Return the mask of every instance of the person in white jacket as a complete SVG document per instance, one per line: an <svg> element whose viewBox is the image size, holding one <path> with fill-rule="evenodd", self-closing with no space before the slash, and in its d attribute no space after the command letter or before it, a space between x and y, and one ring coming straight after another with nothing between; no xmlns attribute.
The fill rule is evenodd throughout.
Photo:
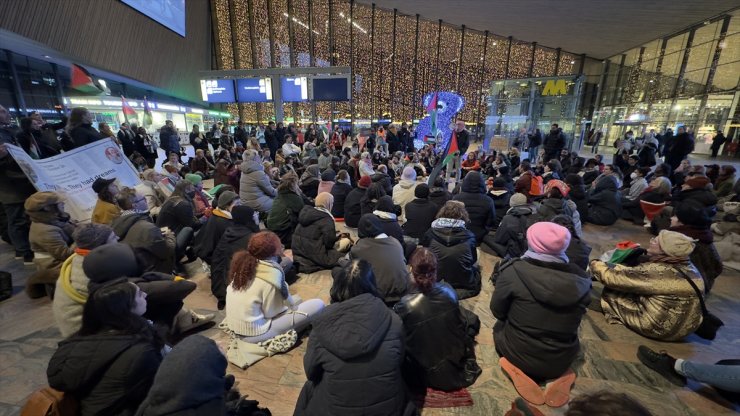
<svg viewBox="0 0 740 416"><path fill-rule="evenodd" d="M230 283L226 296L226 325L244 341L251 343L256 343L267 340L293 329L299 332L309 324L311 318L324 308L324 302L319 299L302 300L297 296L290 295L283 269L277 261L282 253L282 245L278 236L270 231L262 231L251 237L247 249L237 252L233 257L229 274Z"/></svg>
<svg viewBox="0 0 740 416"><path fill-rule="evenodd" d="M301 148L293 143L293 139L291 135L285 135L285 142L282 147L283 153L285 157L293 155L299 155L301 151Z"/></svg>
<svg viewBox="0 0 740 416"><path fill-rule="evenodd" d="M399 183L394 186L393 189L392 199L394 204L401 206L402 212L401 218L398 221L402 223L406 221L405 216L405 206L415 199L415 189L418 184L416 180L417 175L415 169L411 166L406 166L403 170Z"/></svg>

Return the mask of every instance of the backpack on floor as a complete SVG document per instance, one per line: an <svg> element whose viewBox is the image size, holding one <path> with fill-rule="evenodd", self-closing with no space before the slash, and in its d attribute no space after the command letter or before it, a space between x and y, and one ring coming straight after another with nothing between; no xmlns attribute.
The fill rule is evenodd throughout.
<svg viewBox="0 0 740 416"><path fill-rule="evenodd" d="M79 415L79 403L76 398L68 394L63 393L48 386L45 386L32 394L21 411L20 416L75 416Z"/></svg>

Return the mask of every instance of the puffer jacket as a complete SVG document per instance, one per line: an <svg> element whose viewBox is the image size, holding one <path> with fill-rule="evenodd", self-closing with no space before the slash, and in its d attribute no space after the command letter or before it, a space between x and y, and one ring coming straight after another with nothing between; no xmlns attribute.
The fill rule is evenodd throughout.
<svg viewBox="0 0 740 416"><path fill-rule="evenodd" d="M404 359L403 322L381 300L369 294L363 294L353 298L327 306L313 322L313 328L304 359L304 367L307 379L301 392L294 412L295 416L309 415L346 416L375 415L414 415L414 406L409 402L400 368Z"/></svg>
<svg viewBox="0 0 740 416"><path fill-rule="evenodd" d="M256 211L263 213L268 213L272 207L273 201L277 194L276 190L272 185L261 164L258 161L250 160L242 163L240 169L242 173L240 181L239 195L242 203Z"/></svg>
<svg viewBox="0 0 740 416"><path fill-rule="evenodd" d="M470 218L468 226L475 236L477 244L480 244L489 231L493 230L496 224L496 215L493 200L486 195L485 184L483 178L479 172L471 171L464 177L461 189L461 193L455 196L452 200L463 202Z"/></svg>
<svg viewBox="0 0 740 416"><path fill-rule="evenodd" d="M352 185L340 182L336 182L332 188L331 193L334 198L334 203L332 207L332 215L336 218L344 218L345 214L345 202L349 194L352 190Z"/></svg>
<svg viewBox="0 0 740 416"><path fill-rule="evenodd" d="M402 179L393 188L392 195L393 203L400 206L402 210L401 217L398 219L402 222L405 222L405 206L415 199L415 189L419 182Z"/></svg>
<svg viewBox="0 0 740 416"><path fill-rule="evenodd" d="M372 183L380 183L385 191L386 195L392 196L393 192L393 186L391 178L388 174L383 173L377 172L371 176Z"/></svg>
<svg viewBox="0 0 740 416"><path fill-rule="evenodd" d="M501 190L492 190L488 192L488 195L494 202L496 217L495 223L497 227L503 218L510 207L509 202L512 194L508 190L505 189Z"/></svg>
<svg viewBox="0 0 740 416"><path fill-rule="evenodd" d="M717 211L717 206L718 200L714 193L707 189L687 189L681 191L673 196L671 203L675 211L680 205L689 201L693 201L697 202L703 206L708 215L711 217L715 215Z"/></svg>
<svg viewBox="0 0 740 416"><path fill-rule="evenodd" d="M467 334L466 322L454 291L450 286L444 283L437 283L426 293L415 293L404 296L401 301L394 306L394 310L401 318L404 324L407 374L413 374L415 379L421 386L446 391L456 390L470 386L475 382L478 372L468 372L470 361L475 361L474 339Z"/></svg>
<svg viewBox="0 0 740 416"><path fill-rule="evenodd" d="M568 199L548 198L541 201L541 202L535 214L531 219L532 223L536 222L551 221L556 215L566 215L572 219L576 232L579 236L582 235L582 226L579 213L576 203Z"/></svg>
<svg viewBox="0 0 740 416"><path fill-rule="evenodd" d="M103 333L84 337L76 336L60 342L59 347L50 360L47 370L48 383L52 388L73 395L80 401L80 416L106 415L115 416L129 416L134 415L138 407L145 398L150 388L162 358L159 348L139 335L120 335Z"/></svg>
<svg viewBox="0 0 740 416"><path fill-rule="evenodd" d="M294 229L298 221L298 216L304 205L303 197L288 189L281 189L273 202L273 206L265 222L266 228L272 231L278 231Z"/></svg>
<svg viewBox="0 0 740 416"><path fill-rule="evenodd" d="M85 256L78 254L74 254L65 261L67 267L62 267L56 285L55 294L52 303L52 310L55 321L63 338L67 338L79 330L82 323L82 316L84 304L88 296L88 285L89 281L82 268L82 263Z"/></svg>
<svg viewBox="0 0 740 416"><path fill-rule="evenodd" d="M523 205L510 208L499 225L492 239L488 238L485 240L488 246L495 251L498 256L503 258L508 257L514 258L522 256L527 249L526 231L531 223L530 218L534 216L535 207L531 205Z"/></svg>
<svg viewBox="0 0 740 416"><path fill-rule="evenodd" d="M367 189L359 188L352 189L347 195L344 204L344 218L346 226L354 228L358 226L361 215L362 207L361 201L365 194Z"/></svg>
<svg viewBox="0 0 740 416"><path fill-rule="evenodd" d="M175 257L175 241L174 234L170 233L168 238L164 237L160 228L155 225L147 213L130 213L116 218L111 225L120 242L130 245L140 258L144 259L145 271L152 271L164 273L172 273Z"/></svg>
<svg viewBox="0 0 740 416"><path fill-rule="evenodd" d="M496 321L493 330L497 352L532 378L542 380L560 377L571 365L576 358L580 348L578 330L583 315L590 300L591 280L583 270L574 265L541 261L528 258L513 260L500 268L490 306Z"/></svg>
<svg viewBox="0 0 740 416"><path fill-rule="evenodd" d="M254 233L259 232L259 227L255 225L243 225L235 223L226 230L217 245L212 255L211 272L211 291L218 300L225 301L226 295L226 289L228 285L228 274L232 257L238 250L246 250L249 240Z"/></svg>
<svg viewBox="0 0 740 416"><path fill-rule="evenodd" d="M597 260L590 262L590 269L593 277L605 285L600 304L609 323L621 323L636 333L649 338L665 341L678 341L695 331L702 322L702 313L699 300L694 290L677 269L688 275L700 290L704 291L704 281L695 266L689 262L681 264L671 264L655 262L642 263L636 267L629 267L618 264L613 265Z"/></svg>
<svg viewBox="0 0 740 416"><path fill-rule="evenodd" d="M481 278L480 271L477 261L477 253L474 233L465 228L465 221L445 218L439 218L434 221L431 228L420 241L421 245L429 248L436 255L438 262L438 275L440 279L450 284L456 290L458 298L463 299L478 295L481 289Z"/></svg>
<svg viewBox="0 0 740 416"><path fill-rule="evenodd" d="M409 278L405 260L403 247L395 238L388 236L384 238L365 237L371 235L378 235L382 232L380 220L367 221L363 218L359 226L358 233L361 237L350 251L350 257L354 259L361 259L367 261L373 268L379 293L383 296L385 302L391 305L398 301L408 292Z"/></svg>
<svg viewBox="0 0 740 416"><path fill-rule="evenodd" d="M292 237L292 247L294 258L300 273L312 273L324 269L331 269L343 255L333 248L337 240L334 222L331 215L314 207L304 206L298 216L298 224Z"/></svg>
<svg viewBox="0 0 740 416"><path fill-rule="evenodd" d="M588 216L585 221L598 225L612 225L621 217L622 213L621 199L617 190L617 184L615 178L608 176L603 176L595 185L588 198L589 207Z"/></svg>

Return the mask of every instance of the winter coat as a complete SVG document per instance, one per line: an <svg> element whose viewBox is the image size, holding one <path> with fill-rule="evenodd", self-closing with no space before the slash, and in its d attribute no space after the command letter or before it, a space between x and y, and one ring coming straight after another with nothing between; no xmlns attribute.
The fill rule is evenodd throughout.
<svg viewBox="0 0 740 416"><path fill-rule="evenodd" d="M294 415L358 416L363 415L412 415L413 407L408 400L401 370L404 358L403 325L401 319L384 305L381 300L369 294L364 294L328 306L314 319L312 332L303 361L307 380L299 396Z"/></svg>
<svg viewBox="0 0 740 416"><path fill-rule="evenodd" d="M246 249L250 238L254 233L259 231L259 227L255 226L247 226L234 223L231 227L227 228L223 235L220 239L211 257L211 286L213 294L220 300L225 300L230 264L233 256L237 251Z"/></svg>
<svg viewBox="0 0 740 416"><path fill-rule="evenodd" d="M569 260L569 263L575 265L584 270L586 270L588 266L589 258L592 248L578 236L571 236L571 240L567 248L565 253Z"/></svg>
<svg viewBox="0 0 740 416"><path fill-rule="evenodd" d="M524 205L510 208L502 220L494 235L493 241L487 238L486 242L491 241L490 246L496 253L500 257L504 258L508 256L512 258L519 257L524 254L527 249L526 231L533 220L531 219L534 215L535 209L533 205Z"/></svg>
<svg viewBox="0 0 740 416"><path fill-rule="evenodd" d="M134 142L136 134L129 129L125 130L121 128L117 134L117 138L121 144L124 154L129 158L135 149L135 145Z"/></svg>
<svg viewBox="0 0 740 416"><path fill-rule="evenodd" d="M149 211L149 213L152 217L156 217L159 213L162 203L165 198L159 189L158 184L150 181L143 180L133 188L143 196L146 200Z"/></svg>
<svg viewBox="0 0 740 416"><path fill-rule="evenodd" d="M402 245L395 239L389 236L384 238L376 238L370 237L360 238L350 251L350 257L354 259L361 259L367 261L372 267L374 272L378 290L387 304L393 304L408 292L409 277Z"/></svg>
<svg viewBox="0 0 740 416"><path fill-rule="evenodd" d="M349 227L356 228L358 225L361 215L361 201L365 194L367 189L357 188L353 189L347 194L344 205L344 215L345 225Z"/></svg>
<svg viewBox="0 0 740 416"><path fill-rule="evenodd" d="M717 205L718 199L711 190L705 189L685 189L687 190L682 190L672 198L671 204L676 210L681 205L689 201L694 201L704 207L707 214L711 217L715 215L717 210Z"/></svg>
<svg viewBox="0 0 740 416"><path fill-rule="evenodd" d="M195 255L210 265L212 258L212 254L221 238L227 229L233 225L233 221L230 212L215 208L204 226L203 226L194 240L193 250Z"/></svg>
<svg viewBox="0 0 740 416"><path fill-rule="evenodd" d="M29 196L36 192L36 190L13 157L8 155L0 160L0 201L5 204L13 204L24 203ZM16 135L19 131L16 125L0 126L0 144L10 144L17 145L19 144L15 138Z"/></svg>
<svg viewBox="0 0 740 416"><path fill-rule="evenodd" d="M440 207L429 199L423 199L417 198L406 205L407 220L403 225L403 233L409 237L421 239L430 228Z"/></svg>
<svg viewBox="0 0 740 416"><path fill-rule="evenodd" d="M324 269L331 269L343 255L334 249L337 238L333 218L329 214L314 207L304 206L298 216L298 224L292 237L292 247L294 258L300 273L312 273Z"/></svg>
<svg viewBox="0 0 740 416"><path fill-rule="evenodd" d="M401 217L404 222L406 218L405 211L405 206L409 203L415 199L415 189L419 182L406 180L402 179L393 187L392 194L393 203L400 206L402 211Z"/></svg>
<svg viewBox="0 0 740 416"><path fill-rule="evenodd" d="M430 191L429 198L436 206L437 204L438 209L442 207L446 202L452 199L452 196L448 190L444 187L430 187Z"/></svg>
<svg viewBox="0 0 740 416"><path fill-rule="evenodd" d="M155 225L147 213L130 213L119 217L112 222L111 226L121 242L130 245L144 262L147 271L154 271L164 273L172 272L175 259L175 241L174 234L170 234L170 238L165 238L160 228Z"/></svg>
<svg viewBox="0 0 740 416"><path fill-rule="evenodd" d="M239 195L242 202L247 206L262 213L268 213L272 207L273 201L277 194L276 189L273 187L260 162L252 160L241 163L240 169L242 173L240 181Z"/></svg>
<svg viewBox="0 0 740 416"><path fill-rule="evenodd" d="M334 202L332 208L332 215L336 218L344 218L345 214L345 202L347 197L352 190L351 185L346 183L336 182L331 190L331 194L334 198Z"/></svg>
<svg viewBox="0 0 740 416"><path fill-rule="evenodd" d="M200 229L201 224L195 216L193 204L188 200L177 198L170 198L165 201L160 210L156 223L158 227L167 227L177 235L184 227L190 227L194 230Z"/></svg>
<svg viewBox="0 0 740 416"><path fill-rule="evenodd" d="M67 338L77 332L81 328L84 303L88 296L88 285L89 281L82 268L82 263L84 259L83 255L74 254L68 259L69 267L62 269L56 282L56 286L52 303L53 316L63 338ZM69 289L65 288L67 282Z"/></svg>
<svg viewBox="0 0 740 416"><path fill-rule="evenodd" d="M556 215L565 215L571 218L573 222L575 231L579 236L582 235L582 226L579 213L576 204L572 201L567 199L547 198L542 200L535 215L531 219L532 222L551 221Z"/></svg>
<svg viewBox="0 0 740 416"><path fill-rule="evenodd" d="M675 135L671 141L672 142L667 143L668 149L666 153L666 162L675 170L683 159L694 150L694 141L688 133L685 132L680 134Z"/></svg>
<svg viewBox="0 0 740 416"><path fill-rule="evenodd" d="M613 225L622 215L621 199L617 191L617 184L613 177L602 177L591 191L588 199L589 207L588 217L584 220L593 224L600 225Z"/></svg>
<svg viewBox="0 0 740 416"><path fill-rule="evenodd" d="M497 227L503 218L508 210L510 206L509 205L510 198L512 194L508 190L504 189L502 190L492 190L488 192L488 196L493 200L495 209L496 216L495 223Z"/></svg>
<svg viewBox="0 0 740 416"><path fill-rule="evenodd" d="M692 263L700 273L704 280L707 295L713 286L715 280L723 271L723 262L714 244L714 235L709 228L705 229L684 225L674 227L670 227L669 230L678 232L688 236L696 240L694 250L689 257Z"/></svg>
<svg viewBox="0 0 740 416"><path fill-rule="evenodd" d="M127 416L133 415L148 393L162 358L159 348L139 335L101 333L96 335L82 336L74 336L59 343L59 347L50 360L47 370L48 383L52 388L73 395L80 401L80 416L107 415L114 416L118 415Z"/></svg>
<svg viewBox="0 0 740 416"><path fill-rule="evenodd" d="M168 155L173 152L179 154L180 154L181 150L179 135L175 129L171 127L164 126L160 130L159 139L160 137L160 147L164 150L166 155Z"/></svg>
<svg viewBox="0 0 740 416"><path fill-rule="evenodd" d="M693 288L677 270L681 270L692 279L700 291L704 291L704 281L695 266L689 262L681 264L670 264L658 262L647 262L634 267L629 267L619 264L610 264L600 261L592 261L589 268L595 279L604 284L601 303L607 321L611 323L621 323L633 331L645 337L663 341L678 341L695 331L702 322L702 313L699 300Z"/></svg>
<svg viewBox="0 0 740 416"><path fill-rule="evenodd" d="M272 231L277 231L290 230L294 229L298 222L298 216L304 205L303 198L291 190L287 189L278 190L277 196L273 202L273 205L265 222L266 228Z"/></svg>
<svg viewBox="0 0 740 416"><path fill-rule="evenodd" d="M457 292L457 296L461 299L477 296L481 289L481 278L480 271L477 261L477 253L474 233L465 228L464 221L445 218L439 218L433 222L431 227L420 241L421 245L429 248L436 255L438 263L438 269L437 273L440 279L450 284Z"/></svg>
<svg viewBox="0 0 740 416"><path fill-rule="evenodd" d="M371 176L372 183L380 183L385 191L386 195L392 196L393 192L393 184L391 179L389 175L381 172L378 172Z"/></svg>
<svg viewBox="0 0 740 416"><path fill-rule="evenodd" d="M32 220L28 237L32 249L36 254L34 258L34 264L42 271L48 271L55 270L54 274L58 276L58 270L64 260L74 253L72 235L75 229L75 225L69 222L57 219L45 218L41 218L48 212L35 212L27 211ZM54 278L50 283L57 279L55 275Z"/></svg>
<svg viewBox="0 0 740 416"><path fill-rule="evenodd" d="M70 136L72 139L76 148L92 143L99 140L103 139L103 136L90 124L82 124L77 126L70 131Z"/></svg>
<svg viewBox="0 0 740 416"><path fill-rule="evenodd" d="M472 171L468 173L463 180L460 194L456 195L452 200L463 202L470 218L468 227L475 235L477 244L481 243L483 239L495 226L496 216L493 200L486 195L485 184L482 177L479 172Z"/></svg>
<svg viewBox="0 0 740 416"><path fill-rule="evenodd" d="M552 154L555 158L558 156L560 151L564 148L566 144L566 140L564 135L561 129L558 129L554 134L551 130L544 138L543 144L546 155Z"/></svg>
<svg viewBox="0 0 740 416"><path fill-rule="evenodd" d="M93 210L91 219L92 223L110 225L114 219L121 215L121 209L117 205L104 201L98 198L96 204Z"/></svg>
<svg viewBox="0 0 740 416"><path fill-rule="evenodd" d="M499 271L490 305L491 310L497 321L493 330L496 349L500 354L531 377L538 380L559 378L571 365L576 358L580 349L578 331L580 323L590 299L591 280L583 270L571 264L554 263L525 258L513 261L502 267Z"/></svg>
<svg viewBox="0 0 740 416"><path fill-rule="evenodd" d="M405 244L403 235L403 231L401 227L398 222L396 214L389 212L376 210L372 212L379 219L380 225L384 233L390 237L394 238L400 243L402 247L405 247Z"/></svg>
<svg viewBox="0 0 740 416"><path fill-rule="evenodd" d="M569 193L568 198L575 203L581 222L584 222L587 217L588 209L588 205L587 194L584 186L575 187L570 185L571 189Z"/></svg>
<svg viewBox="0 0 740 416"><path fill-rule="evenodd" d="M415 381L422 386L445 391L457 390L470 386L476 379L475 374L468 374L466 366L469 360L475 360L474 341L467 333L467 325L453 288L444 283L436 283L427 293L415 293L404 296L401 301L394 306L394 310L403 320L405 337L407 374L412 374Z"/></svg>

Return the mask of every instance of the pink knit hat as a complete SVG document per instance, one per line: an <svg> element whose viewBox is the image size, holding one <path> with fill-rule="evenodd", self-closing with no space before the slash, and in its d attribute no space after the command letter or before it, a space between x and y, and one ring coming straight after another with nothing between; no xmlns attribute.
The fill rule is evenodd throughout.
<svg viewBox="0 0 740 416"><path fill-rule="evenodd" d="M569 244L571 239L570 232L564 227L554 223L548 222L538 222L529 227L527 231L527 238L529 249L537 253L553 255L563 255Z"/></svg>

